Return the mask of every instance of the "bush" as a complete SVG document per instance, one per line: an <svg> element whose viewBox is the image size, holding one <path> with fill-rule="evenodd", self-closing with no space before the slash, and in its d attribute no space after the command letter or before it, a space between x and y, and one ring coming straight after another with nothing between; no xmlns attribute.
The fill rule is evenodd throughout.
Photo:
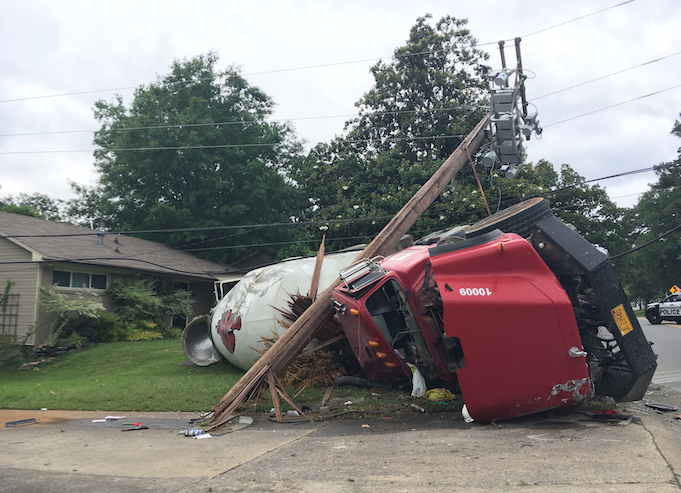
<svg viewBox="0 0 681 493"><path fill-rule="evenodd" d="M182 330L165 326L163 321L164 317L171 318L187 318L191 313L191 306L193 302L186 291L179 289L156 289L154 281L144 279L140 280L132 280L124 278L113 279L108 290L115 305L115 312L121 321L133 323L143 323L151 322L155 324L155 330L161 333L164 338L179 338Z"/></svg>
<svg viewBox="0 0 681 493"><path fill-rule="evenodd" d="M17 347L17 337L13 335L4 334L0 334L0 366L6 362L11 361L19 357L19 351Z"/></svg>
<svg viewBox="0 0 681 493"><path fill-rule="evenodd" d="M36 325L31 325L21 339L17 336L13 334L0 334L0 366L8 362L21 358L28 358L33 351L33 347L26 344L29 339L34 335L36 329Z"/></svg>
<svg viewBox="0 0 681 493"><path fill-rule="evenodd" d="M191 300L185 290L155 290L153 281L145 280L136 281L122 278L112 280L109 291L115 306L114 312L98 312L100 305L92 303L100 301L80 293L74 299L70 299L50 288L43 292L43 305L48 310L58 315L51 332L53 338L68 336L82 344L86 341L96 343L166 339L180 339L183 330L173 327L167 327L163 322L163 317L187 317L191 312Z"/></svg>
<svg viewBox="0 0 681 493"><path fill-rule="evenodd" d="M126 321L122 320L119 316L113 313L103 313L98 320L76 327L72 333L89 342L99 343L133 341L164 339L176 339L180 338L182 334L182 330L177 328L169 328L162 324L159 326L155 322L147 320Z"/></svg>
<svg viewBox="0 0 681 493"><path fill-rule="evenodd" d="M117 341L125 342L126 341L139 341L163 339L163 335L159 332L155 330L157 324L147 321L138 321L136 322L125 322L119 323L115 330L117 338Z"/></svg>
<svg viewBox="0 0 681 493"><path fill-rule="evenodd" d="M72 332L67 338L66 340L69 345L72 345L78 347L76 348L81 348L85 342L83 338L78 334L76 332Z"/></svg>
<svg viewBox="0 0 681 493"><path fill-rule="evenodd" d="M117 326L121 324L120 318L113 313L105 312L100 314L99 318L86 324L82 324L75 329L80 336L91 342L98 343L115 342L119 340L116 332Z"/></svg>
<svg viewBox="0 0 681 493"><path fill-rule="evenodd" d="M176 327L161 327L160 330L162 334L164 339L180 339L184 330Z"/></svg>
<svg viewBox="0 0 681 493"><path fill-rule="evenodd" d="M54 286L41 288L40 303L47 313L52 313L55 317L51 324L48 336L45 342L46 345L53 346L62 335L65 329L71 325L86 320L97 320L104 310L99 295L93 292L79 292L74 296L70 297L55 290Z"/></svg>

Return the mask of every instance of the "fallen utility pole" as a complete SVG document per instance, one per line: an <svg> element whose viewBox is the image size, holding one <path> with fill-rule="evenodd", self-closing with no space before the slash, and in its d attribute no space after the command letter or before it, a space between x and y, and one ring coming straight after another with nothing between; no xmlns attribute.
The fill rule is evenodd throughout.
<svg viewBox="0 0 681 493"><path fill-rule="evenodd" d="M280 377L289 365L297 358L319 329L325 325L334 315L331 300L333 290L341 281L337 278L284 333L276 342L247 372L230 390L213 409L214 413L208 430L220 426L241 402L260 395L268 384L268 372ZM485 129L489 123L489 117L485 116L432 176L394 217L355 260L383 255L402 237L444 189L468 160L469 153L474 152L479 148L485 137Z"/></svg>

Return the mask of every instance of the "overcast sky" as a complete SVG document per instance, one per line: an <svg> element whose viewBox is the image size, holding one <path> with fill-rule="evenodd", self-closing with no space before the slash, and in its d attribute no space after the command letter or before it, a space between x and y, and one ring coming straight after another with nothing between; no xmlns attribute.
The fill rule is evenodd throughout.
<svg viewBox="0 0 681 493"><path fill-rule="evenodd" d="M681 0L581 0L561 1L531 0L495 2L440 0L252 1L101 0L97 1L53 0L0 0L3 14L0 20L0 167L0 196L39 193L63 199L72 198L69 181L90 185L96 181L92 155L93 131L98 128L92 110L96 99L110 100L117 92L129 103L134 87L146 85L167 72L172 61L214 51L220 55L220 68L237 65L250 84L261 87L278 104L274 118L292 120L300 137L312 144L327 141L342 133L343 123L356 114L354 103L373 86L369 68L379 59L389 59L396 47L403 45L417 18L430 12L434 21L445 15L467 19L472 33L491 55L490 66L501 67L497 42L521 36L523 64L535 77L527 81L527 97L535 103L544 132L541 140L527 142L529 161L545 158L557 167L566 162L588 180L645 168L677 158L681 140L669 134L681 109ZM619 205L632 206L655 177L651 172L599 182ZM512 42L506 59L514 60ZM602 77L597 81L563 90Z"/></svg>

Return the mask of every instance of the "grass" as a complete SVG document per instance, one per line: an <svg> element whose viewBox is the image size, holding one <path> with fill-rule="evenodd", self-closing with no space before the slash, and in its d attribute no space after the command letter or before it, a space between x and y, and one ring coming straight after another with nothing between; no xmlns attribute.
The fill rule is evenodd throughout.
<svg viewBox="0 0 681 493"><path fill-rule="evenodd" d="M244 372L228 364L203 368L193 366L183 367L177 366L186 360L179 340L161 340L155 341L122 342L94 345L87 349L78 350L39 365L37 370L17 370L22 362L15 362L0 368L0 408L23 409L110 410L123 411L200 411L212 408L240 378Z"/></svg>
<svg viewBox="0 0 681 493"><path fill-rule="evenodd" d="M75 351L39 365L37 370L18 370L24 361L13 362L0 368L0 409L42 409L158 412L163 411L197 412L211 410L245 372L227 364L206 367L178 366L186 360L179 339L98 344ZM353 401L352 409L369 412L363 419L381 419L385 415L416 412L409 406L413 403L429 412L451 413L453 419L460 418L460 410L463 403L460 398L447 404L431 402L424 398L412 399L408 396L411 389L408 384L405 391L348 387L335 388L332 397L335 402ZM307 388L294 398L297 405L319 405L325 393L326 388ZM273 407L268 391L260 401L244 403L241 408L249 412L267 412ZM298 392L291 387L288 391L293 398ZM282 401L282 410L292 409ZM356 417L350 414L343 417Z"/></svg>

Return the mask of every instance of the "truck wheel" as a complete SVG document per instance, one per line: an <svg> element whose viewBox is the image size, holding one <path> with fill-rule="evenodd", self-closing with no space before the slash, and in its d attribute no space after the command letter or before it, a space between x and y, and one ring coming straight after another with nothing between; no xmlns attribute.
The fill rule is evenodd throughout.
<svg viewBox="0 0 681 493"><path fill-rule="evenodd" d="M655 325L661 324L662 320L657 314L651 313L646 315L647 320L652 324Z"/></svg>
<svg viewBox="0 0 681 493"><path fill-rule="evenodd" d="M472 238L494 230L499 229L506 233L515 233L526 238L530 236L534 228L535 224L551 216L552 212L546 200L540 197L537 197L514 205L508 208L498 212L470 226L466 231L466 238Z"/></svg>

